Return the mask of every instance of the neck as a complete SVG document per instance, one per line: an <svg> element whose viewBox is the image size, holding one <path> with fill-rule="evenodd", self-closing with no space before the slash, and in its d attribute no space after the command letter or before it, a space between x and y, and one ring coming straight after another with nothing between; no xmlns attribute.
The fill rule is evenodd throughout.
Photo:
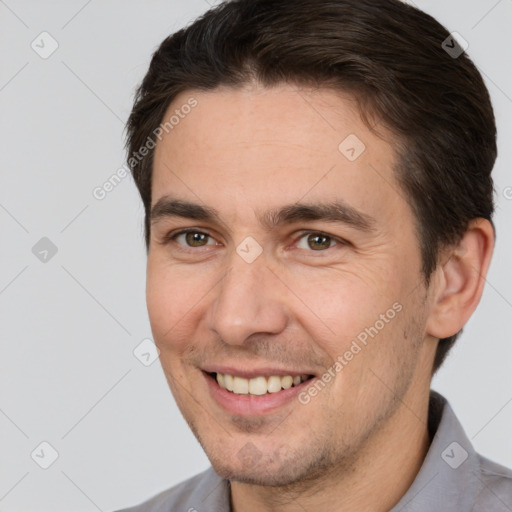
<svg viewBox="0 0 512 512"><path fill-rule="evenodd" d="M411 388L404 398L403 402L383 426L369 438L357 453L351 465L352 471L340 471L336 466L314 481L306 484L298 482L284 489L280 487L267 487L231 482L231 499L233 512L289 512L300 510L321 510L325 512L337 512L346 510L352 512L366 511L387 512L397 503L411 485L420 469L429 448L428 415L429 388L419 395Z"/></svg>

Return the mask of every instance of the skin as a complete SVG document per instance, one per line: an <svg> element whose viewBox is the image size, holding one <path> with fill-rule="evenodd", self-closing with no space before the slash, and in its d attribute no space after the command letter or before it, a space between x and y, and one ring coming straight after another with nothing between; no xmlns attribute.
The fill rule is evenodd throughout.
<svg viewBox="0 0 512 512"><path fill-rule="evenodd" d="M438 339L457 333L478 305L493 247L493 229L487 220L475 219L460 242L441 254L439 266L426 290L421 272L421 256L412 212L392 173L396 162L390 133L378 137L362 122L355 102L348 96L327 89L311 90L285 85L268 88L253 83L240 89L220 88L213 91L186 91L172 101L169 114L193 96L199 105L156 145L151 205L166 196L216 209L220 220L204 221L173 216L157 218L152 224L147 271L147 304L153 333L164 371L179 408L203 447L217 473L231 481L232 508L237 512L317 510L386 511L393 507L410 486L420 468L429 446L427 419L431 370ZM403 307L322 390L305 405L295 399L268 413L253 416L230 414L211 397L201 368L215 363L243 369L277 367L321 377L350 347L353 340L396 303ZM322 204L341 200L375 220L370 232L340 222L303 220L270 228L258 220L264 212L294 203ZM349 161L337 148L349 134L355 134L367 147L355 161ZM249 264L235 250L250 235L264 251ZM187 227L205 234L206 245L192 246L185 235L172 240L165 238ZM318 250L314 234L320 232L330 236Z"/></svg>

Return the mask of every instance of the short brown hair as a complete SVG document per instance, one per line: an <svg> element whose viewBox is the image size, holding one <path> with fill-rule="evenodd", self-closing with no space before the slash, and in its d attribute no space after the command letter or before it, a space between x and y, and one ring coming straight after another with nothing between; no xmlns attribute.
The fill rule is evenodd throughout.
<svg viewBox="0 0 512 512"><path fill-rule="evenodd" d="M398 182L415 215L422 257L422 269L426 286L437 264L440 249L456 243L466 231L470 220L481 217L491 221L494 208L491 172L496 158L496 127L489 94L476 67L445 28L428 14L398 0L231 0L211 9L189 26L167 37L154 54L148 71L137 91L133 109L127 124L127 147L130 156L138 152L159 126L169 105L177 94L189 89L212 90L221 85L240 87L255 79L266 87L285 82L301 85L333 88L352 93L359 103L363 120L377 119L397 137L394 146L399 162L395 171ZM153 148L145 157L127 160L145 207L145 242L149 248ZM437 371L457 337L459 333L439 342L433 369ZM446 42L453 47L457 53L447 51Z"/></svg>

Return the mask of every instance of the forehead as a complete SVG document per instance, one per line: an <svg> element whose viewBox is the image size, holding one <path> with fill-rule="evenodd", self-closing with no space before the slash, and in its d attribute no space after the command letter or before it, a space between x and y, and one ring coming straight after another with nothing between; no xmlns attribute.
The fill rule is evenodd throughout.
<svg viewBox="0 0 512 512"><path fill-rule="evenodd" d="M276 206L305 199L312 201L331 201L342 199L370 214L395 203L400 192L394 176L395 155L391 144L370 130L361 119L356 102L350 95L327 89L306 89L291 85L281 85L270 88L252 84L238 89L224 87L209 91L187 90L175 98L164 117L164 123L174 115L173 126L157 144L154 161L152 205L163 196L171 194L182 199L194 199L220 210L225 209L240 214L242 210L260 211L263 204ZM193 108L184 107L195 103Z"/></svg>

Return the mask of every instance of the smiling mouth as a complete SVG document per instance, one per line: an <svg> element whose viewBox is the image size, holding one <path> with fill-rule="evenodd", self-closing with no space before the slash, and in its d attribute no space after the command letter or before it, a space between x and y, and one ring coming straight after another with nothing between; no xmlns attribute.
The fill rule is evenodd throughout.
<svg viewBox="0 0 512 512"><path fill-rule="evenodd" d="M249 379L239 376L212 372L206 374L215 379L221 388L234 394L243 395L252 395L259 396L277 393L292 387L296 387L314 377L313 375L307 375L293 376L289 375L279 376L260 376Z"/></svg>

